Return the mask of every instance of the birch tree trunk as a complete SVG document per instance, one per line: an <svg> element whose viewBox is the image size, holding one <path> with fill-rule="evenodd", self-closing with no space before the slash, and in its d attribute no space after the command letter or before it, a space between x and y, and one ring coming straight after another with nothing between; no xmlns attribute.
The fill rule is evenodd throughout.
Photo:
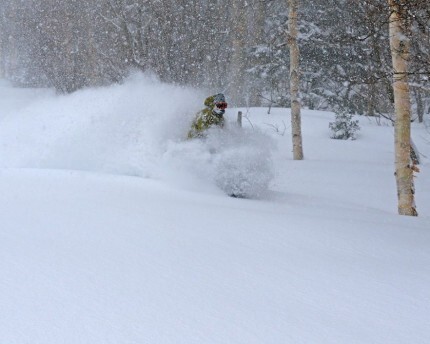
<svg viewBox="0 0 430 344"><path fill-rule="evenodd" d="M261 46L265 44L265 25L267 17L267 5L266 1L254 0L253 9L254 7L252 14L254 19L250 22L253 26L253 33L255 41L251 43L257 46ZM263 87L263 82L260 80L254 80L250 85L250 99L249 106L261 107L261 95ZM254 66L259 64L260 62L258 58L255 56L252 63Z"/></svg>
<svg viewBox="0 0 430 344"><path fill-rule="evenodd" d="M2 77L3 79L5 75L4 70L4 63L3 46L3 39L2 32L3 32L0 27L1 32L0 30L0 80Z"/></svg>
<svg viewBox="0 0 430 344"><path fill-rule="evenodd" d="M246 89L244 84L245 80L244 76L246 67L245 46L246 23L245 12L245 5L243 0L233 0L232 6L233 8L233 26L232 53L230 73L230 88L231 102L233 106L240 106L244 105L243 100L245 97L244 93Z"/></svg>
<svg viewBox="0 0 430 344"><path fill-rule="evenodd" d="M407 72L407 68L410 43L407 34L405 6L408 4L408 0L388 0L390 12L389 28L390 44L394 74L393 81L394 102L396 119L395 122L395 174L397 187L398 201L398 213L402 215L417 216L414 199L413 172L410 164L411 140L411 130L410 126L411 112L410 96Z"/></svg>
<svg viewBox="0 0 430 344"><path fill-rule="evenodd" d="M1 7L0 10L0 78L4 78L5 76L5 63L4 48L6 40L5 37L5 26L3 9Z"/></svg>
<svg viewBox="0 0 430 344"><path fill-rule="evenodd" d="M289 15L288 26L289 34L288 41L290 52L290 86L291 108L291 122L292 132L293 154L294 160L303 160L303 150L301 128L301 107L299 95L300 70L299 69L299 49L297 40L298 4L298 0L288 0L289 8Z"/></svg>

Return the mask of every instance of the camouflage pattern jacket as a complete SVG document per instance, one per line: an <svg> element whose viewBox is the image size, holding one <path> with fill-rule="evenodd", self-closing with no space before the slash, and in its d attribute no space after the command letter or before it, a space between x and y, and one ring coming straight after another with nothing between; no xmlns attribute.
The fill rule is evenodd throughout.
<svg viewBox="0 0 430 344"><path fill-rule="evenodd" d="M205 104L206 108L197 113L196 117L193 122L190 130L188 134L189 139L193 138L204 137L204 131L215 125L215 126L224 127L224 119L223 115L218 115L212 111L215 107L214 100L214 96L211 96L205 99L204 106Z"/></svg>

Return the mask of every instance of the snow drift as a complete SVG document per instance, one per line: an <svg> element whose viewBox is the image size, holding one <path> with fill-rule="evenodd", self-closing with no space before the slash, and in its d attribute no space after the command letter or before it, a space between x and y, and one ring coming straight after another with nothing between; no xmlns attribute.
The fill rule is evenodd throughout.
<svg viewBox="0 0 430 344"><path fill-rule="evenodd" d="M423 152L422 172L416 179L419 218L397 217L393 161L393 127L379 126L364 118L359 125L363 127L356 141L330 140L328 124L334 117L331 113L303 110L304 161L291 160L291 136L274 130L290 120L288 109L273 109L269 116L264 109L242 109L256 130L247 121L242 131L234 127L234 111L227 112L229 127L226 131L211 130L205 140L183 141L193 115L204 97L198 92L162 84L147 77L136 76L122 85L94 90L84 90L68 96L55 96L49 91L16 89L0 84L0 343L15 344L196 343L220 344L303 343L377 343L402 344L430 342L428 327L430 272L430 187L428 134L422 126L413 125L414 139ZM226 197L224 192L243 190L259 197L269 181L272 171L276 171L267 196L254 201Z"/></svg>

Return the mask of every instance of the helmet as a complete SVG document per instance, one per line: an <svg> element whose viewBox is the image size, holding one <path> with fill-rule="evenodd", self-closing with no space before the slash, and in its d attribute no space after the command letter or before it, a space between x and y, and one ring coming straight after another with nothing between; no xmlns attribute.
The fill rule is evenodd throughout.
<svg viewBox="0 0 430 344"><path fill-rule="evenodd" d="M214 104L218 103L225 102L225 98L224 94L220 93L215 95L214 96L214 101L213 99Z"/></svg>
<svg viewBox="0 0 430 344"><path fill-rule="evenodd" d="M225 96L221 93L217 94L212 98L214 99L213 102L214 106L213 111L214 113L221 116L222 115L225 113L225 109L227 108L227 104L225 100Z"/></svg>

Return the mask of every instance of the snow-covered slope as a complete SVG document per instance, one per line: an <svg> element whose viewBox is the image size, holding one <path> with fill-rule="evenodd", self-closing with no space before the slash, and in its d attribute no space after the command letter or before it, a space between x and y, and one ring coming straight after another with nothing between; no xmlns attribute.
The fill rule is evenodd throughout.
<svg viewBox="0 0 430 344"><path fill-rule="evenodd" d="M419 218L397 217L393 162L392 128L361 118L362 129L357 141L329 140L328 123L334 117L330 113L303 111L305 161L291 161L288 110L276 109L268 116L263 109L242 110L247 114L244 131L233 140L216 133L204 145L181 140L204 95L193 90L164 85L152 79L137 77L123 85L95 90L84 90L68 96L55 96L50 92L14 89L2 82L0 89L0 343L389 343L426 343L430 341L428 326L430 315L430 203L429 160L425 157L416 181ZM218 187L219 166L216 156L224 162L232 155L241 160L238 153L261 164L251 178L260 178L263 173L274 173L268 190L251 200L229 198ZM424 155L430 156L429 134L418 124L414 129L414 140ZM226 114L232 131L236 112L230 108ZM270 166L253 151L272 155ZM244 159L236 168L244 167ZM283 122L287 128L282 136Z"/></svg>

